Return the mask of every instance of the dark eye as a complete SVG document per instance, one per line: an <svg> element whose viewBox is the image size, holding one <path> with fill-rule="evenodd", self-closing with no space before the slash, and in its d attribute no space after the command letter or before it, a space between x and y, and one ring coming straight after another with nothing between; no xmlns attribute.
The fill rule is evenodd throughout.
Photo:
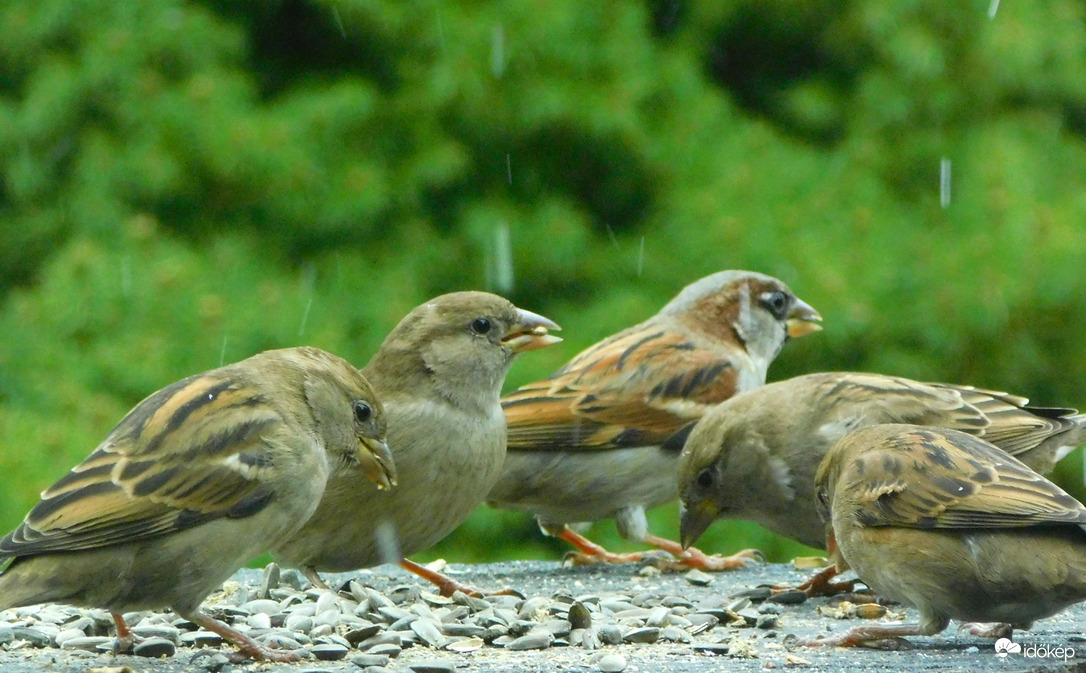
<svg viewBox="0 0 1086 673"><path fill-rule="evenodd" d="M701 470L697 476L696 481L699 487L704 488L711 488L714 483L714 475L711 468L708 467Z"/></svg>
<svg viewBox="0 0 1086 673"><path fill-rule="evenodd" d="M478 317L470 324L470 328L475 334L484 335L490 332L492 328L492 323L487 319L482 317Z"/></svg>
<svg viewBox="0 0 1086 673"><path fill-rule="evenodd" d="M819 504L823 507L828 508L828 495L825 488L819 488L816 493L816 496Z"/></svg>
<svg viewBox="0 0 1086 673"><path fill-rule="evenodd" d="M355 418L358 423L366 423L371 420L373 413L371 406L367 403L360 401L356 401L354 404L354 414Z"/></svg>
<svg viewBox="0 0 1086 673"><path fill-rule="evenodd" d="M778 319L784 319L789 303L788 295L781 291L772 291L762 295L760 304Z"/></svg>

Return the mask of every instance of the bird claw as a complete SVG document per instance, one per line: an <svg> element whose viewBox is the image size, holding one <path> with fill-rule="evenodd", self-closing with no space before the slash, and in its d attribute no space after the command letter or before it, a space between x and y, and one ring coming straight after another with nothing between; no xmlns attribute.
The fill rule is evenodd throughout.
<svg viewBox="0 0 1086 673"><path fill-rule="evenodd" d="M1002 638L1011 638L1014 628L1011 624L1005 623L962 623L957 630L960 632L965 631L970 635L977 637L997 639Z"/></svg>
<svg viewBox="0 0 1086 673"><path fill-rule="evenodd" d="M729 556L709 555L695 548L690 548L683 551L677 559L667 562L662 566L658 566L662 570L684 571L694 569L705 571L715 572L744 569L750 563L766 563L766 557L762 551L754 549L746 549Z"/></svg>
<svg viewBox="0 0 1086 673"><path fill-rule="evenodd" d="M645 561L648 554L644 552L616 553L600 548L597 552L569 551L563 557L562 566L576 566L587 565L639 563Z"/></svg>

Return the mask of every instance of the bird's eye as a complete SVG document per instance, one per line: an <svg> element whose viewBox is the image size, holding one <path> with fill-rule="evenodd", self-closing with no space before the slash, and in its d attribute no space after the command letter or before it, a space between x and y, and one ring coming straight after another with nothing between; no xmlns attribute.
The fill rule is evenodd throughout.
<svg viewBox="0 0 1086 673"><path fill-rule="evenodd" d="M354 404L354 415L357 422L362 423L366 423L371 420L373 413L372 407L367 402L357 401Z"/></svg>
<svg viewBox="0 0 1086 673"><path fill-rule="evenodd" d="M828 496L827 492L825 488L819 488L816 492L816 496L819 504L823 507L828 507Z"/></svg>
<svg viewBox="0 0 1086 673"><path fill-rule="evenodd" d="M703 488L709 488L713 486L714 482L714 477L712 469L707 467L702 470L697 476L696 480L698 485Z"/></svg>
<svg viewBox="0 0 1086 673"><path fill-rule="evenodd" d="M470 324L470 328L475 334L484 335L490 332L492 328L492 323L487 319L482 317L478 317Z"/></svg>
<svg viewBox="0 0 1086 673"><path fill-rule="evenodd" d="M760 304L778 319L784 319L789 304L788 297L783 291L771 291L762 295Z"/></svg>

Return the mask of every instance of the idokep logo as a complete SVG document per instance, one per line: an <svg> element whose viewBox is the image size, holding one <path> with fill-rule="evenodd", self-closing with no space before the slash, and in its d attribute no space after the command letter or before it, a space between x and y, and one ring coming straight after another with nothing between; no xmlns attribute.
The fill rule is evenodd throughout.
<svg viewBox="0 0 1086 673"><path fill-rule="evenodd" d="M1021 645L1012 641L1007 638L999 638L995 644L995 650L997 655L1002 658L1007 656L1009 654L1017 654L1021 653L1022 649Z"/></svg>
<svg viewBox="0 0 1086 673"><path fill-rule="evenodd" d="M999 638L995 644L995 653L1002 658L1012 654L1017 654L1027 658L1057 658L1065 660L1075 657L1075 649L1068 647L1054 647L1044 644L1024 646L1007 638Z"/></svg>

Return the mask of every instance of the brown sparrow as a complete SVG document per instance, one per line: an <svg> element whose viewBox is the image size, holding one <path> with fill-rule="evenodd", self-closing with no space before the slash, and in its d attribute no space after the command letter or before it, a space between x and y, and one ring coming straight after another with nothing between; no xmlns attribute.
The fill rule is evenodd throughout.
<svg viewBox="0 0 1086 673"><path fill-rule="evenodd" d="M500 473L506 446L506 426L499 399L505 377L516 354L561 341L547 331L559 327L549 319L518 308L502 297L480 292L460 292L440 296L412 310L392 331L363 371L380 395L388 421L388 442L398 469L398 487L383 493L361 474L343 471L331 478L318 510L304 527L273 550L276 556L303 569L314 584L323 585L316 571L343 571L393 562L438 584L445 595L460 589L472 590L403 558L431 547L464 521L481 502Z"/></svg>
<svg viewBox="0 0 1086 673"><path fill-rule="evenodd" d="M574 562L640 560L642 554L613 555L569 528L567 524L614 518L621 536L645 542L681 558L683 565L720 569L740 566L752 557L749 551L727 558L710 558L695 550L683 551L677 543L648 533L645 510L677 498L676 470L679 452L691 427L708 409L738 393L764 384L768 367L788 340L820 330L820 315L777 279L750 271L723 271L688 285L655 315L588 348L547 379L520 388L502 400L509 427L508 453L502 474L487 499L490 505L534 513L544 532L565 539L581 551Z"/></svg>
<svg viewBox="0 0 1086 673"><path fill-rule="evenodd" d="M774 383L737 395L706 413L691 432L679 460L679 488L682 504L681 541L691 546L716 518L747 519L809 546L820 547L824 539L823 525L812 506L815 470L830 447L851 430L882 423L908 423L954 429L982 437L1042 473L1050 471L1056 462L1086 440L1086 418L1072 409L1029 406L1026 398L995 391L941 383L924 383L900 377L864 373L830 372L805 375Z"/></svg>
<svg viewBox="0 0 1086 673"><path fill-rule="evenodd" d="M21 526L0 540L0 556L8 563L0 578L0 609L55 601L110 610L123 646L133 640L121 613L170 605L181 616L223 636L251 658L277 661L297 661L298 653L271 650L200 610L202 600L247 561L267 551L278 540L298 529L314 512L330 475L346 471L363 473L378 485L391 486L396 478L392 458L383 441L385 423L382 407L366 379L347 361L313 347L268 351L234 364L186 378L151 395L129 412L90 456L44 492Z"/></svg>
<svg viewBox="0 0 1086 673"><path fill-rule="evenodd" d="M875 625L801 642L805 645L854 645L906 635L932 635L945 629L951 619L1000 623L1023 629L1086 598L1086 508L1063 490L987 441L959 431L890 423L850 432L829 451L815 475L815 498L819 512L827 523L827 543L840 569L851 567L865 584L882 596L917 607L921 615L918 625ZM1010 635L1009 627L989 631L988 635Z"/></svg>

